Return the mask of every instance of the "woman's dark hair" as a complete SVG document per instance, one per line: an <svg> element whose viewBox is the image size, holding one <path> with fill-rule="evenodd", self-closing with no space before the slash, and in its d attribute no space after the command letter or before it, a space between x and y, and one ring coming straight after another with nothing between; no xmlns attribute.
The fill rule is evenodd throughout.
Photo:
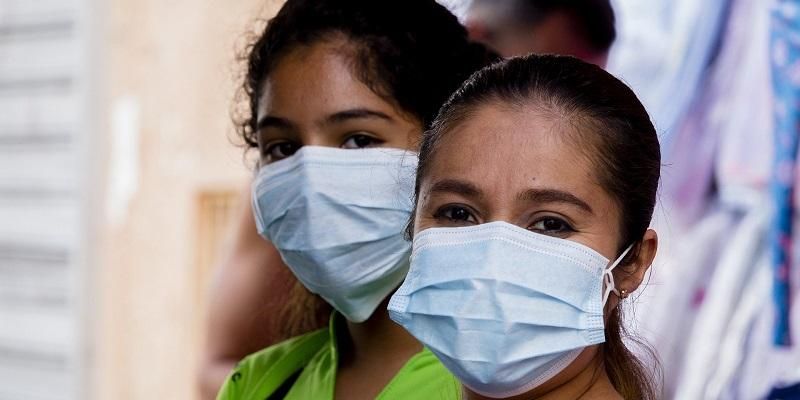
<svg viewBox="0 0 800 400"><path fill-rule="evenodd" d="M497 59L495 55L481 45L469 41L466 31L448 10L432 0L288 0L275 17L270 20L261 36L248 48L246 76L242 86L249 105L237 119L238 130L247 145L256 147L256 115L264 81L286 54L299 47L343 38L354 48L342 55L351 57L354 75L374 92L403 111L415 117L427 128L432 121L441 105L460 84L475 71Z"/></svg>
<svg viewBox="0 0 800 400"><path fill-rule="evenodd" d="M420 186L438 152L449 150L440 146L443 137L454 132L482 107L498 105L546 113L569 127L561 133L573 139L576 150L584 152L592 162L600 185L609 193L621 210L619 254L629 245L635 244L621 264L623 271L630 273L631 261L637 257L642 238L649 226L655 206L660 175L660 147L655 129L646 111L636 96L625 84L597 66L566 56L540 56L532 55L499 62L474 74L445 104L429 130L424 134L420 151L415 192L415 203L419 197ZM627 348L622 339L627 334L621 322L621 307L615 307L606 323L606 340L602 348L603 360L612 383L625 399L656 399L658 389L654 375L659 367L655 358L652 372ZM413 233L413 225L409 222L408 234Z"/></svg>

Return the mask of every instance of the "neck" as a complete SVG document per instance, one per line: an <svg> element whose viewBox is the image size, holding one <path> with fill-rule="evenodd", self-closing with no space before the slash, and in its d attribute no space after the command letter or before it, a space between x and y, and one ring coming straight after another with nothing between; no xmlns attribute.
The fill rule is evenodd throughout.
<svg viewBox="0 0 800 400"><path fill-rule="evenodd" d="M613 386L607 374L599 351L596 345L585 350L581 354L569 367L541 386L520 395L508 398L507 400L520 400L524 399L549 400L598 399L609 400L623 399ZM465 388L465 400L487 400L492 399L473 392Z"/></svg>
<svg viewBox="0 0 800 400"><path fill-rule="evenodd" d="M422 345L404 329L390 319L387 309L388 301L388 296L370 318L361 323L346 322L349 335L349 349L347 356L341 359L344 364L363 364L375 360L381 362L386 362L388 356L404 363L407 359L422 350Z"/></svg>

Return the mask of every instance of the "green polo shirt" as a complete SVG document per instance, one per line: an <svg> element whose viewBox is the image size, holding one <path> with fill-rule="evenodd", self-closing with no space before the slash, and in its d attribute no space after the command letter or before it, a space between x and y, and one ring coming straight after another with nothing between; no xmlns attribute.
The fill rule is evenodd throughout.
<svg viewBox="0 0 800 400"><path fill-rule="evenodd" d="M336 333L344 322L340 314L333 313L328 328L316 331L287 340L246 357L232 371L218 395L217 400L305 400L310 399L333 400L339 355ZM376 398L381 400L400 399L434 399L451 400L460 398L460 384L429 350L424 349L408 360Z"/></svg>

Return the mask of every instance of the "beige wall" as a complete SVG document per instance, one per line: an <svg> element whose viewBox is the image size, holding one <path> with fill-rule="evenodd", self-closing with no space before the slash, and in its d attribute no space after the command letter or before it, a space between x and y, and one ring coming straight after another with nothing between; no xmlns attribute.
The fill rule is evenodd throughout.
<svg viewBox="0 0 800 400"><path fill-rule="evenodd" d="M231 145L229 140L233 133L229 115L235 76L234 49L255 18L273 13L279 0L187 0L166 2L159 0L113 0L105 2L99 18L102 22L104 75L99 113L110 115L119 98L131 98L139 107L138 185L119 224L101 223L98 246L99 258L95 280L94 320L90 383L96 399L196 399L194 380L200 344L200 328L203 311L202 272L199 268L198 206L201 193L211 191L242 190L250 174L243 162L241 150ZM111 131L107 117L103 117L104 131Z"/></svg>

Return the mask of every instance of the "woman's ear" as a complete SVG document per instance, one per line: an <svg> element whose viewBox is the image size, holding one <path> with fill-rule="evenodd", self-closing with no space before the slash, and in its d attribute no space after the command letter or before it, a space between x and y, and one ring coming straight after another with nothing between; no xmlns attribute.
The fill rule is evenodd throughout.
<svg viewBox="0 0 800 400"><path fill-rule="evenodd" d="M618 291L622 292L623 290L628 294L632 293L639 287L652 263L656 255L658 244L658 238L656 232L649 228L645 233L640 243L636 257L620 269L619 273L615 273L615 286Z"/></svg>

